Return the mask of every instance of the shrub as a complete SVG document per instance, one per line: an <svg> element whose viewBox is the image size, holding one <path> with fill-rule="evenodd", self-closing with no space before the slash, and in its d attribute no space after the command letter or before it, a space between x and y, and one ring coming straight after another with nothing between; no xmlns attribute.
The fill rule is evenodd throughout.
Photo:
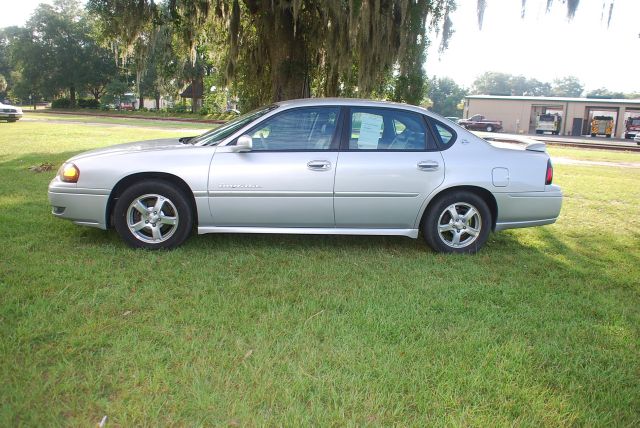
<svg viewBox="0 0 640 428"><path fill-rule="evenodd" d="M95 109L100 107L100 103L99 101L92 98L90 99L79 99L78 102L78 107L83 108L88 108Z"/></svg>
<svg viewBox="0 0 640 428"><path fill-rule="evenodd" d="M70 108L71 106L71 102L69 98L60 98L58 99L52 101L51 106L53 108Z"/></svg>

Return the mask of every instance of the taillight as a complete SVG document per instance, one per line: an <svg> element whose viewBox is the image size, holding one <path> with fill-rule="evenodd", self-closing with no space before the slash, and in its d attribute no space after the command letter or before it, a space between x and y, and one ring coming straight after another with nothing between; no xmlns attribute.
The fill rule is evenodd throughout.
<svg viewBox="0 0 640 428"><path fill-rule="evenodd" d="M553 176L553 167L550 159L549 159L547 164L546 177L545 181L545 185L549 185L552 184Z"/></svg>

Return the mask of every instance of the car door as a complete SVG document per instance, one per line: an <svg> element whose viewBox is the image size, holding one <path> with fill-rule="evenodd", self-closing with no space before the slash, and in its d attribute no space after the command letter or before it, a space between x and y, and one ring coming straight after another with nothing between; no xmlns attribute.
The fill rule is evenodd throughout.
<svg viewBox="0 0 640 428"><path fill-rule="evenodd" d="M347 227L413 229L422 203L444 180L444 161L434 142L424 117L418 113L400 109L351 107L346 118L346 126L337 168L334 191L334 207L337 227Z"/></svg>
<svg viewBox="0 0 640 428"><path fill-rule="evenodd" d="M252 137L253 148L250 152L233 153L218 149L213 158L209 181L209 200L214 226L263 227L333 227L335 223L333 208L333 188L339 141L337 134L340 112L340 107L307 107L286 110L269 117L245 133Z"/></svg>

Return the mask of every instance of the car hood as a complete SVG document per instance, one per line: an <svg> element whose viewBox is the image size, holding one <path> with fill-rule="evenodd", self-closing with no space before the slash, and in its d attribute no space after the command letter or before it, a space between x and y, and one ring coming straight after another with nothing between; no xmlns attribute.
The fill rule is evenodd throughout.
<svg viewBox="0 0 640 428"><path fill-rule="evenodd" d="M194 147L189 144L180 143L179 138L170 138L168 139L160 139L126 143L88 151L79 154L70 159L70 161L91 157L110 155L118 155L128 153L155 151L161 151L181 149L190 147Z"/></svg>

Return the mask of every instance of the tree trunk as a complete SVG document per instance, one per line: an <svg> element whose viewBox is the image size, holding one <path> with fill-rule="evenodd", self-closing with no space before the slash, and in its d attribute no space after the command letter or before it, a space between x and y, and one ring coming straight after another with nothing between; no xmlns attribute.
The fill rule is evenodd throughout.
<svg viewBox="0 0 640 428"><path fill-rule="evenodd" d="M71 85L69 89L70 91L70 107L73 108L76 106L76 91L75 86Z"/></svg>
<svg viewBox="0 0 640 428"><path fill-rule="evenodd" d="M140 110L144 108L144 97L141 90L140 89L139 98L139 104L138 109Z"/></svg>
<svg viewBox="0 0 640 428"><path fill-rule="evenodd" d="M294 20L290 9L284 9L274 12L281 14L276 20L271 13L263 13L264 26L272 28L271 36L267 41L267 48L271 66L272 100L277 101L299 98L303 98L308 95L307 86L307 48L301 36L302 32L300 28L294 36Z"/></svg>
<svg viewBox="0 0 640 428"><path fill-rule="evenodd" d="M192 113L196 113L196 95L195 91L196 87L195 88L196 82L196 81L194 78L191 82L191 86L192 96L191 101L192 99Z"/></svg>
<svg viewBox="0 0 640 428"><path fill-rule="evenodd" d="M332 70L327 72L325 86L325 96L330 97L337 97L339 89L339 77L337 71Z"/></svg>
<svg viewBox="0 0 640 428"><path fill-rule="evenodd" d="M155 97L155 106L156 110L160 111L160 93L158 92L156 92Z"/></svg>

